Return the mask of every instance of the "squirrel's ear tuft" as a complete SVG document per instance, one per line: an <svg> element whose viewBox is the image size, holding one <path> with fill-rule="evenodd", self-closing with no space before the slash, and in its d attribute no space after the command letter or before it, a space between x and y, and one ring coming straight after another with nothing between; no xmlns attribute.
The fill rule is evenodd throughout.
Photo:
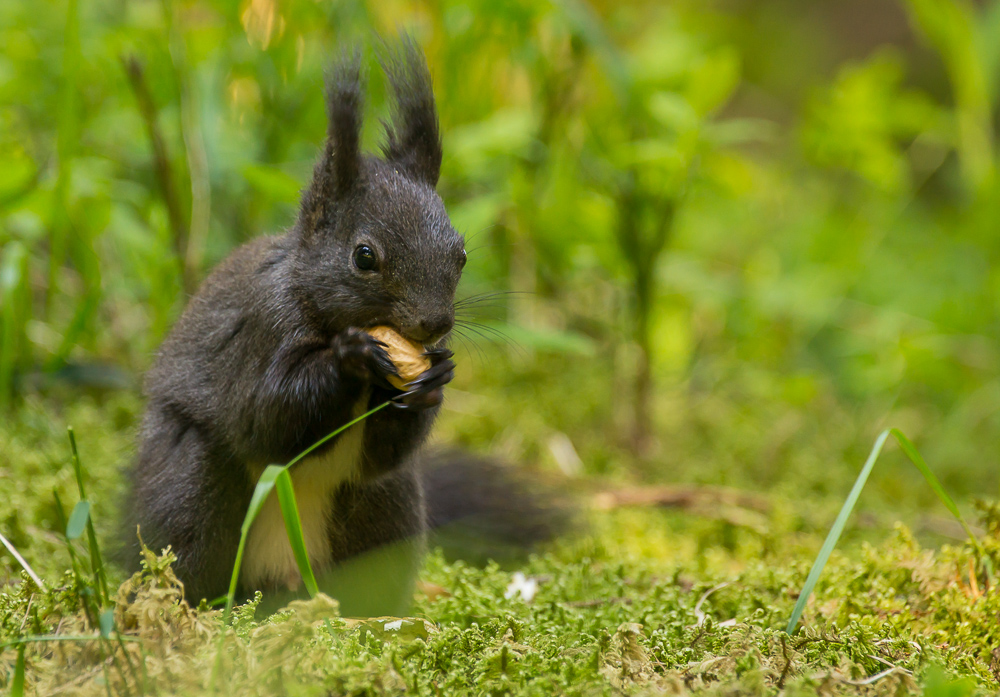
<svg viewBox="0 0 1000 697"><path fill-rule="evenodd" d="M383 43L380 61L389 81L395 102L395 107L391 124L386 123L387 141L382 150L387 161L401 168L411 176L436 187L439 176L442 157L442 150L431 78L424 56L412 37L403 34L397 49Z"/></svg>
<svg viewBox="0 0 1000 697"><path fill-rule="evenodd" d="M358 183L361 169L361 155L360 144L364 97L360 51L355 48L342 54L329 71L326 80L326 93L328 120L327 139L322 157L315 167L312 182L303 199L301 217L308 227L314 227L325 218L331 204L347 195Z"/></svg>

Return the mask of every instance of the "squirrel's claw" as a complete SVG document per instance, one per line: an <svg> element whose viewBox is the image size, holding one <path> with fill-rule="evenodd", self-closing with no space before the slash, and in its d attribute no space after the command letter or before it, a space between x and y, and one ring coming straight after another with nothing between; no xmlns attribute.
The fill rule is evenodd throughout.
<svg viewBox="0 0 1000 697"><path fill-rule="evenodd" d="M382 387L389 387L386 377L390 375L399 375L387 352L385 344L361 329L351 327L336 335L332 341L331 346L343 371L360 378L370 380Z"/></svg>
<svg viewBox="0 0 1000 697"><path fill-rule="evenodd" d="M426 354L431 356L432 367L409 384L406 392L393 399L393 406L402 409L424 409L438 406L443 400L443 387L454 378L454 362L450 360L452 353L447 349L436 349Z"/></svg>
<svg viewBox="0 0 1000 697"><path fill-rule="evenodd" d="M431 362L433 366L446 359L451 359L454 355L452 351L446 347L438 347L425 350L422 355L426 356Z"/></svg>

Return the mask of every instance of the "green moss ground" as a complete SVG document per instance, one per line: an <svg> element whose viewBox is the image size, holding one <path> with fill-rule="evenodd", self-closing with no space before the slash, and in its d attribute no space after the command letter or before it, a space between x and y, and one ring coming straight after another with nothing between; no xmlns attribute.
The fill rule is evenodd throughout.
<svg viewBox="0 0 1000 697"><path fill-rule="evenodd" d="M1000 645L1000 594L976 594L964 572L970 557L965 549L923 550L902 527L877 547L866 546L856 560L835 556L807 613L804 629L789 639L782 630L807 569L807 554L783 566L771 559L744 562L739 573L700 572L692 561L663 560L653 548L637 555L631 533L635 525L665 525L662 516L630 513L603 517L600 536L530 559L522 570L540 583L533 599L504 598L513 574L494 565L483 569L446 563L438 553L428 558L413 617L395 630L383 620L355 621L336 618L334 602L324 597L298 603L268 619L254 621L252 606L239 609L234 627L222 639L219 665L220 612L191 609L180 601L170 573L161 559L139 583L137 597L116 607L117 624L141 642L127 645L134 666L145 665L138 685L128 676L132 694L205 694L216 670L221 694L581 694L732 693L856 694L859 683L894 666L898 669L862 689L882 695L929 686L928 694L986 694L997 689L998 658L989 647ZM28 651L28 694L53 694L60 687L73 694L126 694L119 669L129 673L120 651L102 664L97 643L35 646ZM73 578L68 575L48 578L59 589L40 594L29 581L9 588L0 601L4 641L25 632L77 634L89 631L79 614ZM3 655L3 673L12 668L16 653L8 648Z"/></svg>
<svg viewBox="0 0 1000 697"><path fill-rule="evenodd" d="M932 695L990 694L1000 690L1000 595L971 573L971 549L939 532L914 534L896 518L923 529L944 514L939 505L925 504L919 478L892 456L863 499L863 511L827 567L794 637L782 631L824 534L869 446L844 428L831 430L819 450L797 436L771 456L775 482L754 492L768 505L761 511L701 509L695 512L637 508L590 511L591 494L611 486L669 480L668 475L631 466L612 438L587 438L587 423L615 419L598 408L575 414L585 395L570 395L567 402L533 391L530 374L500 386L483 381L481 397L460 382L456 406L443 418L438 439L508 454L551 480L557 476L544 444L565 423L583 424L571 432L587 471L567 483L583 503L578 529L531 559L482 569L429 554L411 615L416 619L398 625L339 618L329 598L300 602L270 618L255 617L252 605L237 609L235 626L223 634L219 611L182 604L165 560L150 557L150 570L118 594L115 625L137 640L118 646L98 642L33 644L26 650L26 694L207 694L259 695L420 694L896 694L923 691ZM122 394L101 398L28 400L0 429L1 532L22 552L49 587L41 593L6 552L0 555L0 644L30 634L93 634L80 608L80 594L58 526L52 493L56 489L68 508L77 500L64 427L72 423L78 436L99 535L109 536L140 403L134 396ZM743 408L734 397L728 421L738 425L720 432L694 408L663 428L681 454L702 457L701 478L680 467L676 478L696 483L728 483L723 476L740 451L752 463L768 445L735 435L740 421L775 417L775 409L797 414L805 432L824 433L816 424L838 413L794 405L764 405L764 415L731 416ZM980 517L984 544L1000 569L1000 515L995 508ZM516 571L538 582L538 593L530 600L504 597ZM501 389L506 399L526 405L509 424L502 425L489 397ZM8 646L0 654L0 691L8 691L18 651ZM754 470L732 470L731 483L750 489ZM890 482L896 482L896 509L886 503ZM704 418L705 427L689 428L691 421ZM834 464L809 469L810 460Z"/></svg>

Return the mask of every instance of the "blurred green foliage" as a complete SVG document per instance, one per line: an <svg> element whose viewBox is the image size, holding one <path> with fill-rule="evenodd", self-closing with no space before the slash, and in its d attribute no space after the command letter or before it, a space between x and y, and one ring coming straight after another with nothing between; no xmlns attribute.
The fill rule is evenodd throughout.
<svg viewBox="0 0 1000 697"><path fill-rule="evenodd" d="M6 596L0 635L83 627L51 491L71 502L76 485L64 435L68 423L78 432L99 536L112 537L120 466L129 460L141 403L136 394L139 377L198 281L237 244L290 225L324 134L323 70L343 45L409 29L429 56L444 134L445 156L440 190L471 254L460 296L492 292L457 345L460 368L435 435L441 442L495 452L581 494L631 481L669 480L763 491L761 510L709 504L689 513L625 509L588 517L591 536L572 537L524 568L543 583L535 605L502 598L510 578L495 565L479 571L432 556L423 576L452 594L420 601L418 611L444 627L417 651L396 649L337 619L331 656L322 630L290 611L254 625L252 605L237 611L240 636L267 657L269 634L319 638L295 656L317 664L284 675L344 692L383 679L385 690L446 678L445 690L589 687L606 692L626 677L626 648L642 658L626 691L677 688L755 691L778 685L803 694L879 673L887 660L912 670L930 694L965 694L994 687L997 592L982 593L968 570L968 548L922 549L905 529L876 548L856 544L871 532L851 528L805 612L811 636L788 646L780 633L816 549L878 431L892 425L910 434L960 506L1000 493L1000 152L1000 0L628 0L469 0L354 2L306 0L0 0L0 500L0 532L33 563L52 590L35 594L26 581ZM931 492L897 454L888 454L861 498L861 529L902 517L919 532L957 537ZM207 636L181 623L182 684L197 692ZM381 72L373 68L365 139L376 148L386 107ZM29 650L30 680L56 680L47 653ZM157 602L195 627L213 615L178 608L172 597ZM885 694L915 687L901 671L870 688ZM997 555L996 505L982 518L991 555ZM20 567L0 554L0 582L13 585ZM936 663L967 677L950 683ZM108 691L96 678L85 689Z"/></svg>
<svg viewBox="0 0 1000 697"><path fill-rule="evenodd" d="M54 383L103 388L136 380L199 279L238 243L289 226L324 133L322 71L341 46L406 27L426 50L434 78L446 148L441 190L457 228L467 235L470 257L462 294L514 290L483 308L481 335L458 340L466 359L444 432L475 447L497 446L516 423L522 443L506 449L538 463L553 433L567 434L589 472L771 484L809 479L821 491L848 483L876 432L892 424L912 435L953 493L997 494L1000 468L1000 182L996 175L1000 77L1000 1L884 0L860 3L731 0L659 2L444 0L438 3L289 0L149 0L104 2L0 0L0 404ZM372 69L366 142L375 147L386 108L381 74ZM515 407L461 411L463 389ZM488 339L501 331L520 347L499 364Z"/></svg>

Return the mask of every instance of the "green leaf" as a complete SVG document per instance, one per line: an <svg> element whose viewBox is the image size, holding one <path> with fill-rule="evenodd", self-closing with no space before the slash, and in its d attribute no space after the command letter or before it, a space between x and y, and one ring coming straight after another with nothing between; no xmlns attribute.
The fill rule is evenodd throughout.
<svg viewBox="0 0 1000 697"><path fill-rule="evenodd" d="M75 540L79 538L85 530L90 514L90 502L85 500L77 503L68 521L66 529L66 535L69 540Z"/></svg>
<svg viewBox="0 0 1000 697"><path fill-rule="evenodd" d="M693 129L698 126L699 118L697 112L683 96L672 92L659 91L650 95L647 106L652 117L661 125L674 132Z"/></svg>
<svg viewBox="0 0 1000 697"><path fill-rule="evenodd" d="M99 616L99 624L100 634L103 638L108 639L114 630L114 609L107 609Z"/></svg>
<svg viewBox="0 0 1000 697"><path fill-rule="evenodd" d="M284 520L289 541L305 586L311 597L315 597L319 590L309 559L308 553L305 543L291 477L287 469L282 469L279 474L276 483L279 502Z"/></svg>

